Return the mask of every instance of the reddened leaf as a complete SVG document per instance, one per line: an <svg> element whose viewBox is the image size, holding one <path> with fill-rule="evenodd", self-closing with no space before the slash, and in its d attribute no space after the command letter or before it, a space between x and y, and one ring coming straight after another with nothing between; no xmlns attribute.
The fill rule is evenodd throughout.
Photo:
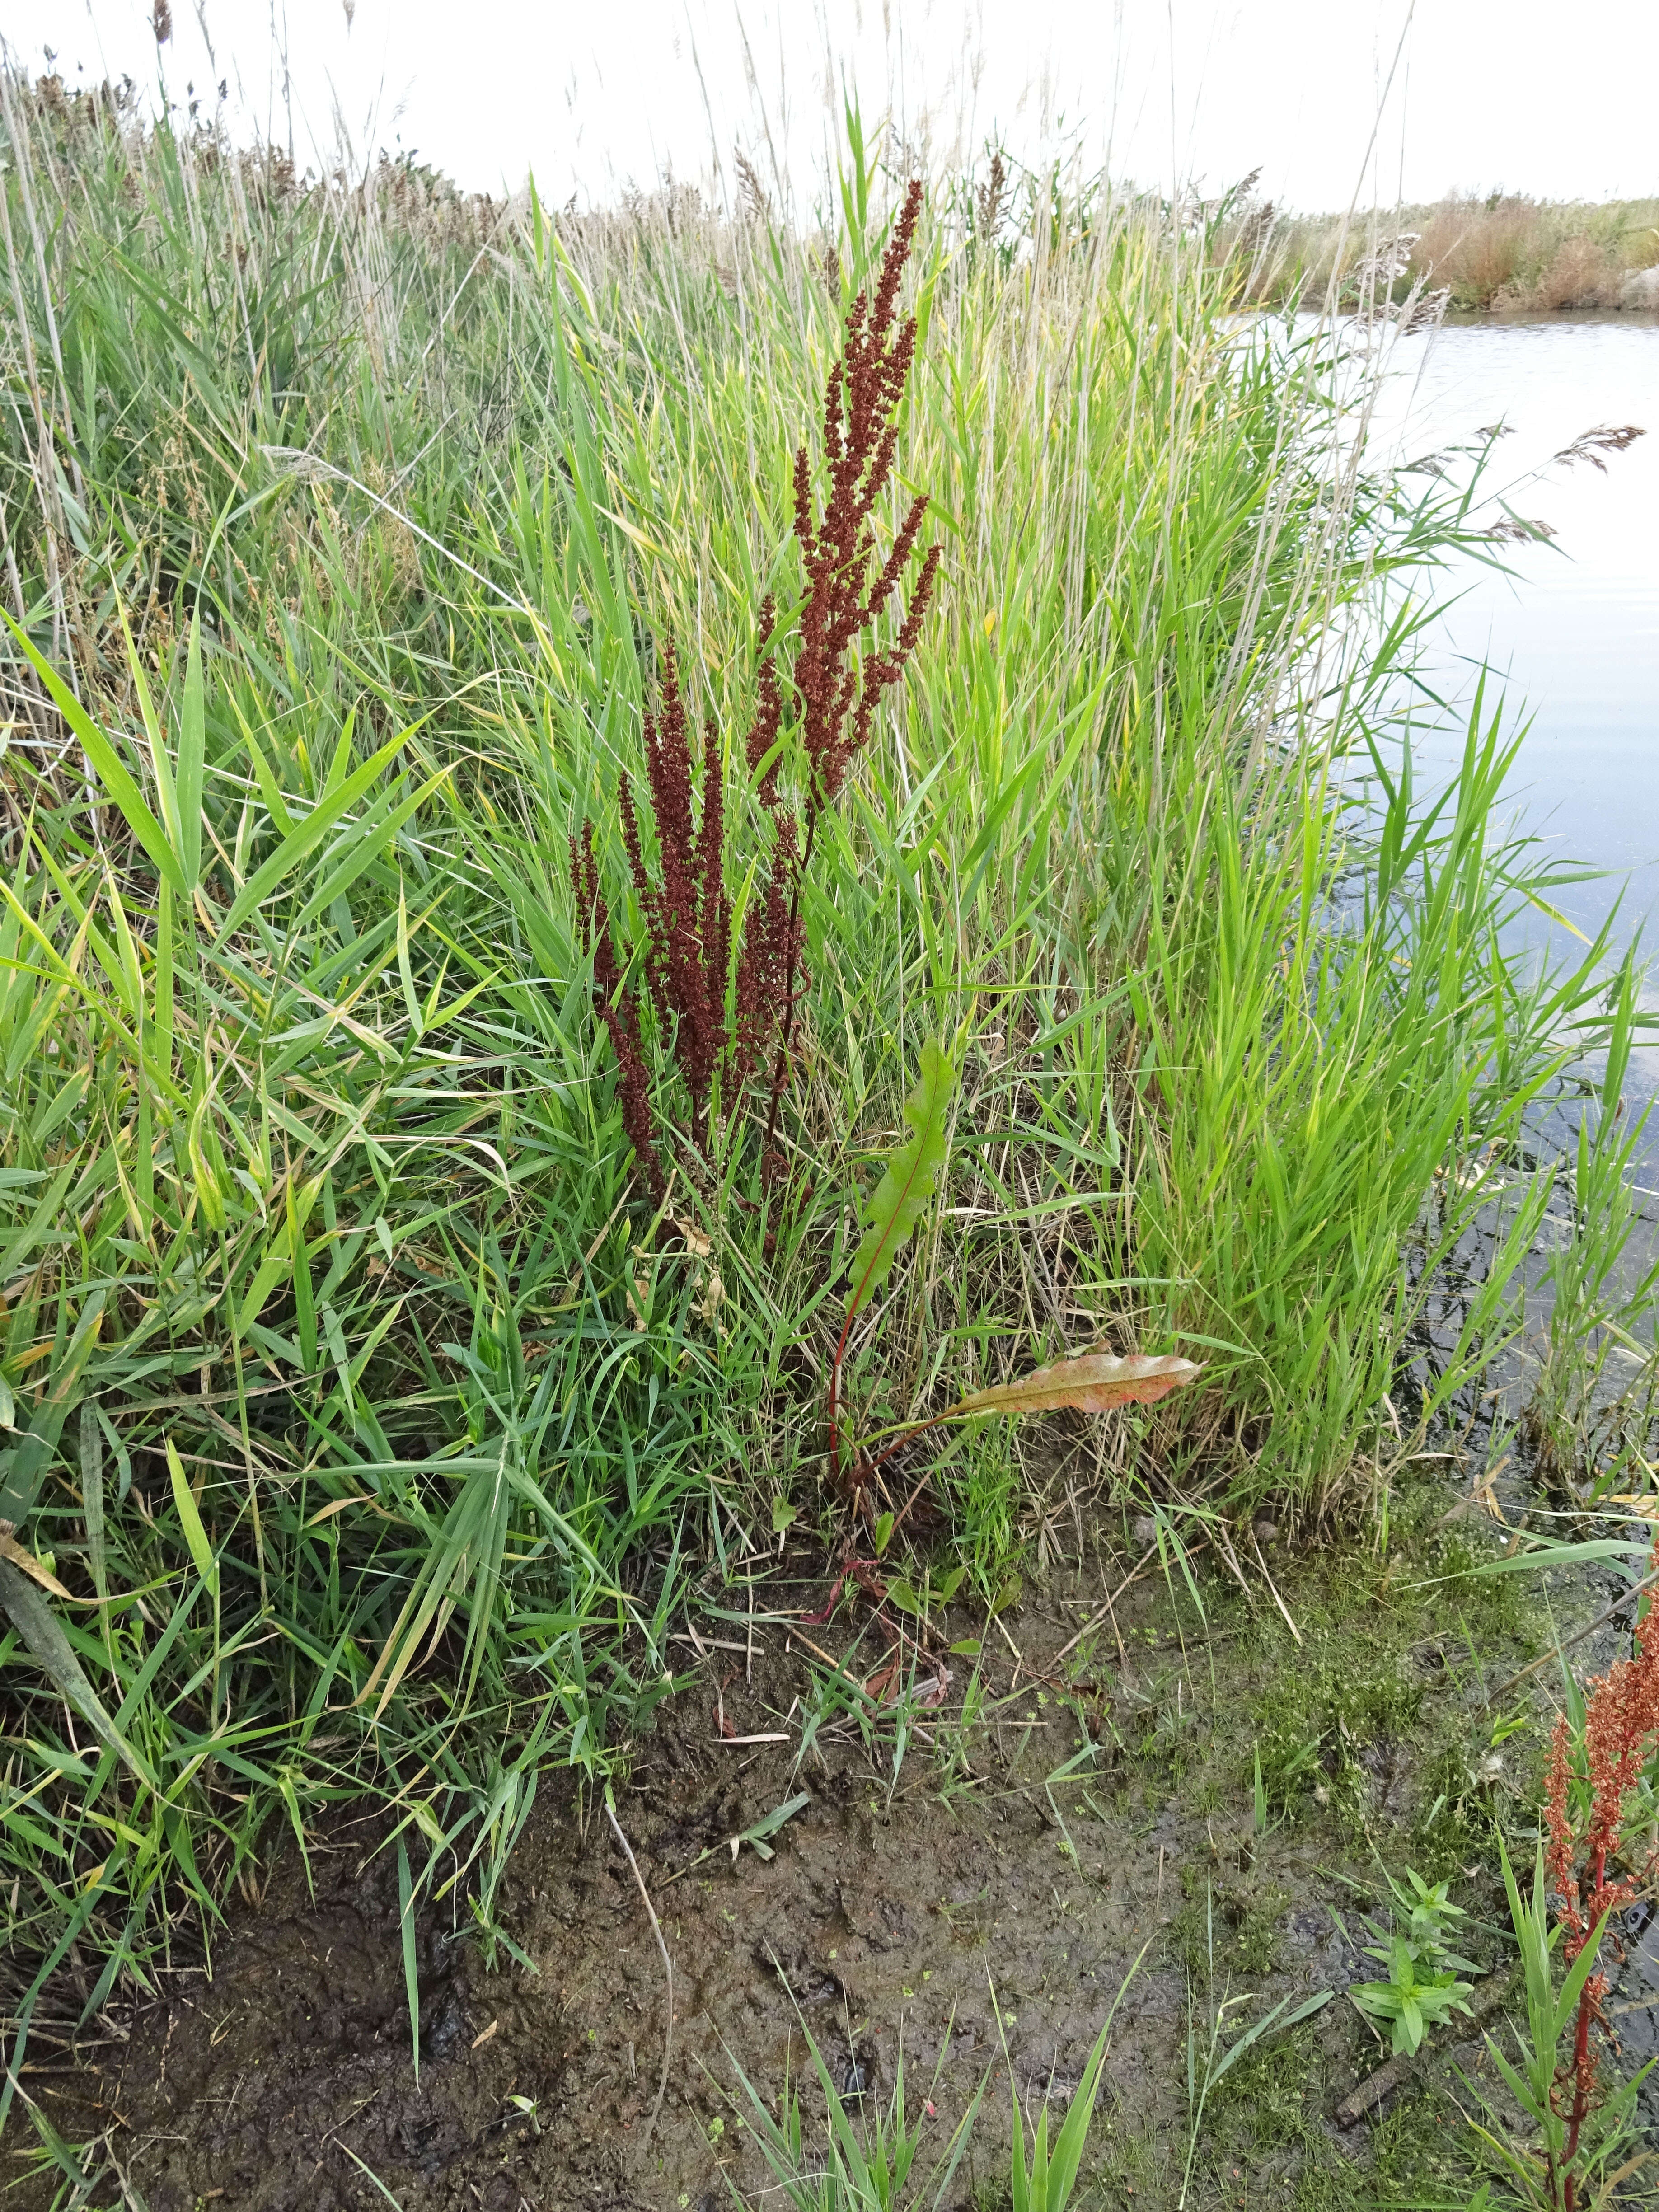
<svg viewBox="0 0 1659 2212"><path fill-rule="evenodd" d="M957 1401L943 1419L1000 1413L1018 1414L1066 1408L1098 1413L1128 1403L1152 1403L1194 1380L1202 1371L1200 1364L1179 1357L1090 1353L1053 1364L1013 1382L985 1389Z"/></svg>

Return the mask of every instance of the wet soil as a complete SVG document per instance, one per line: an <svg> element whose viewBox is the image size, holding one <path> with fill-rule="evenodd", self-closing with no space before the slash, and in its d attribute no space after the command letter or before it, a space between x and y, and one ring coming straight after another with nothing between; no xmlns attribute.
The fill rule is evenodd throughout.
<svg viewBox="0 0 1659 2212"><path fill-rule="evenodd" d="M240 1905L211 1959L179 1970L107 2039L70 2054L36 2042L23 2084L69 2142L103 2132L131 2203L157 2211L332 2212L393 2203L408 2212L726 2205L733 2184L756 2203L765 2179L736 2093L739 2068L772 2106L814 2041L864 2114L891 2095L902 2046L912 2114L927 2100L923 2159L941 2151L982 2079L991 2086L947 2205L1006 2202L1010 2068L1022 2097L1067 2096L1127 1976L1086 2173L1109 2203L1174 2207L1187 2150L1187 2036L1228 1997L1232 2032L1282 1997L1337 1992L1322 2013L1233 2069L1207 2108L1188 2205L1341 2206L1398 2173L1421 2185L1457 2119L1433 2086L1459 2052L1448 2048L1381 2125L1340 2133L1334 2108L1384 2054L1341 1992L1363 1971L1355 1901L1377 1894L1376 1841L1391 1863L1452 1874L1477 1920L1495 1910L1491 1823L1504 1815L1515 1747L1492 1765L1485 1691L1537 1648L1504 1580L1433 1619L1420 1590L1351 1559L1274 1562L1291 1629L1255 1578L1250 1603L1220 1570L1200 1583L1206 1612L1149 1572L1124 1593L1121 1559L1057 1573L1000 1622L952 1615L936 1640L982 1635L983 1656L944 1655L900 1704L840 1714L830 1668L800 1639L840 1654L853 1632L766 1617L816 1600L781 1578L755 1589L756 1626L703 1615L706 1656L637 1747L618 1808L674 1961L674 2036L662 2112L647 2143L668 2018L663 1963L637 1885L599 1802L551 1771L496 1899L496 1918L520 1954L487 1971L461 1884L419 1923L420 2067L412 2063L394 1858L378 1828L345 1826L311 1853L314 1899L295 1851L280 1851L257 1905ZM879 1624L869 1624L851 1671L883 1692ZM804 1791L807 1800L757 1849L736 1838ZM53 2191L37 2177L14 2189L18 2212L46 2212ZM1265 1744L1269 1826L1258 1830L1254 1759Z"/></svg>

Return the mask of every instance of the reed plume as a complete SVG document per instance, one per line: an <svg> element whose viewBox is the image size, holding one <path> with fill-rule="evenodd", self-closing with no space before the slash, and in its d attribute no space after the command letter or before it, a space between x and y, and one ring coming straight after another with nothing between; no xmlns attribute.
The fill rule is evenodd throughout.
<svg viewBox="0 0 1659 2212"><path fill-rule="evenodd" d="M1583 460L1602 473L1607 473L1606 456L1621 453L1646 433L1643 427L1627 424L1621 426L1598 426L1581 434L1553 457L1555 463L1569 468Z"/></svg>

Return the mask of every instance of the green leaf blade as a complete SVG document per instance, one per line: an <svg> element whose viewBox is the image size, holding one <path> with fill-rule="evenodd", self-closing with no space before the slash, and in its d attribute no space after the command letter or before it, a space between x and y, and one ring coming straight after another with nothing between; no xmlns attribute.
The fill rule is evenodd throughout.
<svg viewBox="0 0 1659 2212"><path fill-rule="evenodd" d="M192 615L182 698L176 781L179 826L179 854L188 891L193 894L201 881L201 862L205 748L205 724L199 612Z"/></svg>
<svg viewBox="0 0 1659 2212"><path fill-rule="evenodd" d="M96 726L74 694L9 614L0 614L46 686L53 702L74 732L95 773L165 883L187 898L188 891L180 866L166 834L105 733Z"/></svg>
<svg viewBox="0 0 1659 2212"><path fill-rule="evenodd" d="M218 1587L218 1567L174 1442L168 1437L165 1446L174 1503L196 1567L210 1593L216 1596Z"/></svg>
<svg viewBox="0 0 1659 2212"><path fill-rule="evenodd" d="M228 939L325 836L335 824L387 769L413 733L412 729L399 732L305 816L241 888L220 926L220 943Z"/></svg>
<svg viewBox="0 0 1659 2212"><path fill-rule="evenodd" d="M957 1072L935 1040L928 1040L921 1048L918 1081L902 1110L913 1133L889 1163L864 1209L865 1232L854 1259L847 1316L850 1322L888 1278L897 1252L914 1231L931 1196L948 1154L948 1115Z"/></svg>

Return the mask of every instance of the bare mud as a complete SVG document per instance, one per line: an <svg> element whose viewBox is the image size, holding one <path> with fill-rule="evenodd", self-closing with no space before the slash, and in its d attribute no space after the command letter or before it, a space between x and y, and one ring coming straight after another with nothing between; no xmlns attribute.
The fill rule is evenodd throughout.
<svg viewBox="0 0 1659 2212"><path fill-rule="evenodd" d="M1278 1568L1289 1626L1259 1583L1249 1604L1224 1575L1200 1585L1206 1612L1148 1572L1104 1613L1121 1560L1057 1576L1000 1621L953 1616L935 1639L983 1635L983 1656L942 1656L899 1704L840 1712L830 1670L800 1639L840 1655L852 1632L767 1618L823 1595L777 1577L757 1588L755 1629L704 1615L705 1658L639 1744L617 1808L674 1961L674 2032L665 2092L652 2135L668 2013L664 1965L633 1875L599 1800L550 1772L497 1899L497 1919L524 1957L487 1972L465 1898L456 1892L419 1924L420 2068L413 2063L393 1860L380 1828L345 1826L311 1854L313 1899L295 1850L279 1850L258 1906L239 1905L228 1936L125 2019L110 2013L79 2050L33 2042L22 2085L70 2143L106 2131L112 2172L147 2212L331 2212L393 2203L404 2212L698 2207L759 2201L766 2179L743 2115L738 2068L772 2106L817 2041L838 2084L866 2115L891 2095L902 2048L910 2110L939 2153L983 2081L984 2107L945 2203L975 2208L1006 2202L1010 2068L1022 2099L1066 2098L1126 1977L1086 2174L1100 2203L1175 2207L1188 2147L1187 2041L1224 2002L1231 2034L1279 2000L1333 1990L1326 2009L1232 2069L1204 2115L1188 2205L1338 2206L1374 2197L1392 2173L1423 2186L1458 2123L1443 2095L1448 2065L1480 2054L1447 2045L1380 2123L1339 2131L1334 2107L1384 2054L1342 1991L1364 1969L1356 1907L1379 1893L1377 1857L1454 1875L1476 1958L1497 1957L1491 1829L1512 1782L1486 1753L1490 1676L1535 1648L1512 1611L1433 1620L1421 1594L1346 1558ZM883 1692L881 1623L871 1620L849 1671ZM12 2190L18 2212L46 2212L53 2185L35 2175ZM807 1801L757 1848L738 1838L804 1791ZM1256 1753L1265 1751L1267 1823L1254 1799ZM12 2128L9 2180L27 2131Z"/></svg>

